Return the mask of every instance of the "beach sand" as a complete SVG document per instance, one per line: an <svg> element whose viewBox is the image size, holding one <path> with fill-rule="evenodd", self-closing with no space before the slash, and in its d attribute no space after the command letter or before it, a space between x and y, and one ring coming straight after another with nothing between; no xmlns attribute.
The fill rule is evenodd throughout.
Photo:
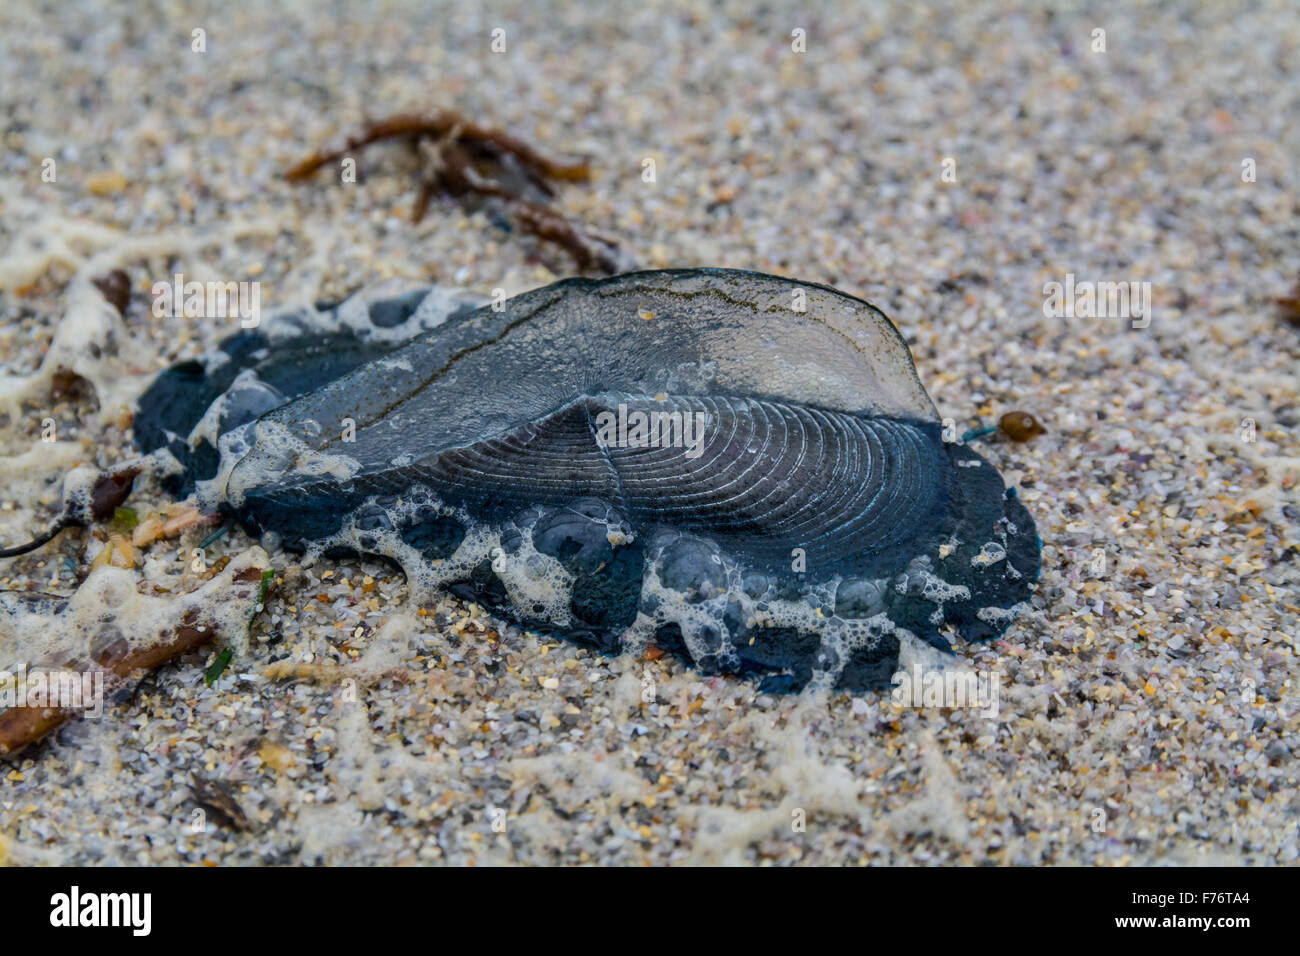
<svg viewBox="0 0 1300 956"><path fill-rule="evenodd" d="M445 197L413 225L417 158L396 144L359 152L356 184L325 174L296 187L280 175L303 155L388 112L451 109L524 138L550 156L590 159L594 180L560 187L552 204L572 220L612 236L635 267L731 266L826 283L873 301L899 325L939 411L964 432L1019 408L1049 429L1025 445L990 436L976 445L1020 491L1043 539L1043 574L1031 605L995 644L957 647L959 663L999 678L999 713L895 705L889 694L760 696L753 682L701 676L670 659L609 658L505 625L458 601L413 606L401 575L379 564L270 558L278 577L266 607L215 687L202 680L217 647L189 653L145 678L133 692L0 765L0 857L11 863L255 863L1294 864L1299 857L1297 633L1300 332L1275 307L1300 275L1295 185L1300 144L1300 14L1292 3L1040 8L997 4L763 6L494 4L379 3L329 14L311 4L29 4L0 4L0 540L13 544L43 527L58 505L61 475L77 462L104 467L131 457L128 407L156 371L234 332L235 320L154 317L149 289L175 274L261 283L264 308L339 297L382 278L404 277L511 295L573 272L567 254ZM73 530L34 555L0 564L0 588L71 594L103 542ZM1150 283L1146 316L1045 315L1046 285L1069 281ZM143 548L130 574L176 591L199 585L190 558L209 526ZM114 266L128 271L133 299L116 326L77 287ZM223 782L249 823L242 831L193 801L193 776ZM89 386L50 398L51 354L77 356ZM208 548L208 560L245 553L257 543L235 530ZM144 515L168 500L142 481L128 503ZM48 417L60 440L40 441Z"/></svg>

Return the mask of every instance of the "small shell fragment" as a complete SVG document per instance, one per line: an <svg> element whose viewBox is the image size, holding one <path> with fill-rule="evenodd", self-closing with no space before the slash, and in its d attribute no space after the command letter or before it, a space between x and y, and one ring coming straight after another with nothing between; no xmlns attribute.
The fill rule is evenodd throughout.
<svg viewBox="0 0 1300 956"><path fill-rule="evenodd" d="M1014 411L1004 414L999 421L999 426L1003 433L1016 442L1024 442L1046 432L1045 427L1032 415L1023 411Z"/></svg>

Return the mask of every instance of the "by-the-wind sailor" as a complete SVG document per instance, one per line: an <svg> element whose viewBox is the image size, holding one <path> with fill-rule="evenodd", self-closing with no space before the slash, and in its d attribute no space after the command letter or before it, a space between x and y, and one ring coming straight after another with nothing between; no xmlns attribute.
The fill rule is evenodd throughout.
<svg viewBox="0 0 1300 956"><path fill-rule="evenodd" d="M478 602L506 619L612 652L654 643L707 672L763 675L768 688L885 686L897 668L900 642L919 641L947 650L952 633L977 642L1001 633L1030 594L1039 569L1039 542L1029 514L989 463L962 444L944 442L938 417L895 326L870 304L829 288L755 273L705 269L632 273L603 280L570 279L491 305L425 287L390 285L314 311L273 317L264 329L240 333L206 359L165 371L141 400L136 429L145 452L167 445L186 467L174 490L196 488L200 505L232 515L254 532L275 532L288 548L326 555L357 551L390 558L404 569L417 599L445 590Z"/></svg>

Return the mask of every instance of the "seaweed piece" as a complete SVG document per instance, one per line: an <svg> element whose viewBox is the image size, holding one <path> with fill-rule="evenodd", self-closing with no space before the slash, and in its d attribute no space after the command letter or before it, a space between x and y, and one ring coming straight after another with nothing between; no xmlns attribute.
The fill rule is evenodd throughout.
<svg viewBox="0 0 1300 956"><path fill-rule="evenodd" d="M233 648L226 646L217 656L211 665L206 669L204 677L206 686L210 686L218 680L224 673L233 657Z"/></svg>
<svg viewBox="0 0 1300 956"><path fill-rule="evenodd" d="M263 610L275 573L274 568L268 568L263 572L259 586L255 603L248 619L248 629L250 633L257 615ZM233 647L228 646L223 648L205 672L205 684L210 687L224 674L233 658Z"/></svg>
<svg viewBox="0 0 1300 956"><path fill-rule="evenodd" d="M139 462L129 462L100 473L88 489L76 488L66 489L62 512L47 530L24 544L0 550L0 559L16 557L38 549L52 540L68 527L86 527L93 523L108 520L130 494L134 480L144 468Z"/></svg>
<svg viewBox="0 0 1300 956"><path fill-rule="evenodd" d="M591 237L580 232L566 219L546 206L521 201L513 208L517 219L527 231L541 239L551 242L565 249L574 259L580 271L598 270L612 274L617 268L617 264L609 248Z"/></svg>
<svg viewBox="0 0 1300 956"><path fill-rule="evenodd" d="M318 151L293 166L284 175L289 182L304 182L320 169L370 145L393 140L409 142L427 159L411 214L414 223L423 219L432 198L438 191L457 198L484 197L504 202L506 212L524 231L562 248L572 256L580 271L599 270L611 274L617 267L609 240L588 235L544 203L554 195L552 181L579 182L590 179L590 167L585 163L560 163L547 158L523 141L504 132L482 126L451 111L431 115L399 114L365 124L361 131L345 138L341 144Z"/></svg>
<svg viewBox="0 0 1300 956"><path fill-rule="evenodd" d="M150 670L212 640L218 634L227 602L248 600L254 593L252 584L265 576L255 564L266 556L256 548L196 590L168 600L174 604L175 623L160 633L154 630L152 607L164 598L150 598L150 609L141 617L128 619L120 607L117 611L118 620L89 639L78 621L103 609L104 594L111 589L110 578L92 575L72 599L0 592L0 623L13 627L31 613L40 616L50 644L82 648L88 646L90 650L56 654L35 664L41 668L52 668L75 673L102 671L105 693L113 693L127 687L134 676ZM15 754L79 714L77 710L63 707L14 706L0 713L0 756ZM96 573L112 575L115 571L106 569Z"/></svg>

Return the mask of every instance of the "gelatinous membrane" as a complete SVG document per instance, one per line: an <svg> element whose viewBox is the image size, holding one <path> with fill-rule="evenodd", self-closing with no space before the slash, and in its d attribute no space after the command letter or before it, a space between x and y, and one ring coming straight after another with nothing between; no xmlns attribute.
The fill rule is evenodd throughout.
<svg viewBox="0 0 1300 956"><path fill-rule="evenodd" d="M796 689L811 682L854 689L888 685L904 643L948 648L948 633L980 641L1002 632L1030 593L1038 572L1039 544L1032 521L992 466L965 446L943 442L937 417L899 332L874 306L825 287L729 270L675 270L563 281L487 307L437 289L385 286L359 294L338 307L273 318L267 330L235 336L205 360L166 371L141 402L136 432L146 451L167 444L184 466L177 489L196 483L201 504L234 515L253 531L275 531L289 548L327 554L354 551L385 556L403 567L418 598L443 590L477 601L505 618L612 652L653 642L706 671L763 675L769 689Z"/></svg>

